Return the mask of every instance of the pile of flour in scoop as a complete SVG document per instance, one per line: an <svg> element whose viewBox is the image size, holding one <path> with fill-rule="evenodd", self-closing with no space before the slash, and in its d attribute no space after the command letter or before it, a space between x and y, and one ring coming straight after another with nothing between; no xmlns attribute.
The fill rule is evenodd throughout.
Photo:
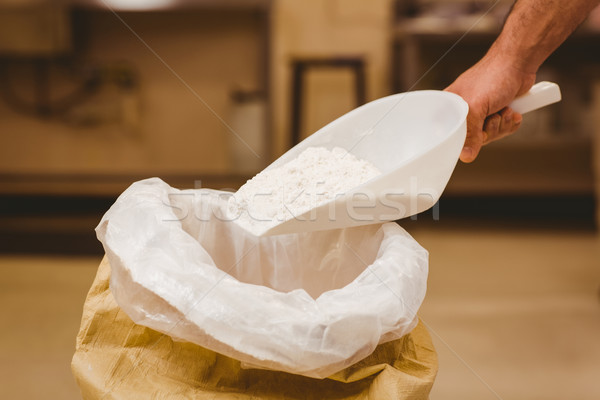
<svg viewBox="0 0 600 400"><path fill-rule="evenodd" d="M261 172L244 184L231 198L228 205L229 216L239 225L251 233L258 235L279 223L301 215L312 208L323 204L381 174L381 172L369 162L357 158L344 149L337 147L332 150L321 147L309 147L296 158L280 167Z"/></svg>

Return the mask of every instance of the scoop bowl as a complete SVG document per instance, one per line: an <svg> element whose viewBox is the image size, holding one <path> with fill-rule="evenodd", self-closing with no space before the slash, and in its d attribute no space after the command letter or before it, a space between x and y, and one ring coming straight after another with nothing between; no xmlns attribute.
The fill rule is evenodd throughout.
<svg viewBox="0 0 600 400"><path fill-rule="evenodd" d="M367 160L381 171L380 175L322 205L270 227L259 235L263 236L342 228L392 221L412 216L428 209L435 205L447 184L456 165L466 137L466 120L469 106L460 96L446 91L424 90L396 94L375 100L353 110L325 126L292 148L266 168L266 170L279 167L294 159L308 147L343 148L358 158ZM555 83L540 82L532 87L528 93L515 100L510 106L521 114L561 100L560 90Z"/></svg>

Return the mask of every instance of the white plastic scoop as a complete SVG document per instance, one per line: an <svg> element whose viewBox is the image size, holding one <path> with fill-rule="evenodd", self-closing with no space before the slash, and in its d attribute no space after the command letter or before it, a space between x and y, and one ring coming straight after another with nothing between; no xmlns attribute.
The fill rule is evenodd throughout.
<svg viewBox="0 0 600 400"><path fill-rule="evenodd" d="M381 171L380 175L329 202L308 211L291 219L283 221L259 234L263 236L341 228L398 220L422 212L433 206L441 195L455 167L465 140L468 105L459 95L443 91L424 90L396 94L370 102L342 116L319 130L288 151L266 168L267 170L281 166L295 158L308 147L343 148L358 158L369 161ZM540 82L532 87L529 92L511 103L510 107L522 114L559 101L561 97L559 86L549 82Z"/></svg>

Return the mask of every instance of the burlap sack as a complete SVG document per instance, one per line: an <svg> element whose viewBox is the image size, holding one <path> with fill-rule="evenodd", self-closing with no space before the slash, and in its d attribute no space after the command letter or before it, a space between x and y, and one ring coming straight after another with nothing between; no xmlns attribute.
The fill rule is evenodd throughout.
<svg viewBox="0 0 600 400"><path fill-rule="evenodd" d="M102 399L212 399L367 399L378 400L395 399L408 400L427 399L437 372L437 357L429 334L421 323L409 334L400 339L380 345L369 357L326 379L319 380L281 372L240 368L240 362L187 342L174 341L171 337L133 323L117 305L109 289L110 266L105 258L101 263L96 277L85 302L81 326L76 340L76 350L72 362L72 370L85 400Z"/></svg>

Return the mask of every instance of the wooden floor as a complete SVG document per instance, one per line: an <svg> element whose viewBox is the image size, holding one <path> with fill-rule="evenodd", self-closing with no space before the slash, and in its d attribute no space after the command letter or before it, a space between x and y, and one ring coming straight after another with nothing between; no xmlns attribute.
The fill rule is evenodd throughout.
<svg viewBox="0 0 600 400"><path fill-rule="evenodd" d="M430 251L430 269L428 294L420 314L432 334L440 360L440 370L431 396L433 400L504 399L571 399L590 400L600 398L599 374L600 370L600 239L594 233L572 231L561 234L560 229L549 231L488 230L434 231L414 232L415 238Z"/></svg>
<svg viewBox="0 0 600 400"><path fill-rule="evenodd" d="M556 400L572 399L595 400L600 398L600 306L598 293L600 285L600 238L590 229L518 229L514 227L442 228L429 224L423 228L416 226L409 229L418 241L430 251L430 269L428 293L420 315L432 334L440 359L440 371L431 396L433 400L537 399ZM0 399L79 399L79 391L69 371L83 302L100 260L95 257L0 256L0 263L0 360Z"/></svg>

